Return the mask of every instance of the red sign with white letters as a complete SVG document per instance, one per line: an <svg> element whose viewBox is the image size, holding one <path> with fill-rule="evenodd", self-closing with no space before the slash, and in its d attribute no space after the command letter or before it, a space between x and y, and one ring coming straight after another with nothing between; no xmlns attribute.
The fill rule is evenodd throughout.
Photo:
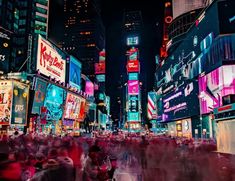
<svg viewBox="0 0 235 181"><path fill-rule="evenodd" d="M139 72L139 67L140 69L139 65L139 61L128 61L127 66L127 72Z"/></svg>

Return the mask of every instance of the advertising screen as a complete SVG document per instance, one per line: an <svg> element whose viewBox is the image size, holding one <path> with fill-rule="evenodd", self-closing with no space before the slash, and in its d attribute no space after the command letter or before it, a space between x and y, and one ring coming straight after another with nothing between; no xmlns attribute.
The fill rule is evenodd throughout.
<svg viewBox="0 0 235 181"><path fill-rule="evenodd" d="M79 121L83 121L86 115L86 111L85 113L87 104L85 99L83 99L82 98L81 103L79 114L79 118L78 116Z"/></svg>
<svg viewBox="0 0 235 181"><path fill-rule="evenodd" d="M27 108L28 104L29 88L29 87L24 84L17 82L13 82L13 94L12 109L12 113L11 124L18 124L25 125L27 122L27 114L28 110Z"/></svg>
<svg viewBox="0 0 235 181"><path fill-rule="evenodd" d="M105 61L105 50L103 50L99 52L99 61Z"/></svg>
<svg viewBox="0 0 235 181"><path fill-rule="evenodd" d="M97 78L98 82L105 82L105 74L98 74L100 75L96 75L96 80Z"/></svg>
<svg viewBox="0 0 235 181"><path fill-rule="evenodd" d="M33 104L32 109L32 113L35 114L40 114L40 110L44 105L44 101L46 93L47 86L47 82L42 80L42 79L37 78L36 81L35 92Z"/></svg>
<svg viewBox="0 0 235 181"><path fill-rule="evenodd" d="M78 119L79 117L80 110L81 104L81 102L82 98L71 93L68 93L67 96L65 109L64 118L66 120L72 120L74 121Z"/></svg>
<svg viewBox="0 0 235 181"><path fill-rule="evenodd" d="M82 66L81 62L80 62L72 56L70 56L70 69L69 73L70 71L69 78L69 84L73 87L77 88L79 91L81 88L81 72Z"/></svg>
<svg viewBox="0 0 235 181"><path fill-rule="evenodd" d="M0 27L0 71L4 71L2 72L7 73L9 72L9 68L10 62L9 63L10 53L10 40L11 40L9 32L5 30Z"/></svg>
<svg viewBox="0 0 235 181"><path fill-rule="evenodd" d="M131 95L135 95L139 94L139 81L137 80L129 80L128 83L128 94Z"/></svg>
<svg viewBox="0 0 235 181"><path fill-rule="evenodd" d="M0 81L0 125L8 125L10 124L11 116L12 106L13 88L12 81Z"/></svg>
<svg viewBox="0 0 235 181"><path fill-rule="evenodd" d="M138 49L136 48L132 48L128 51L127 52L128 56L128 60L132 61L137 60L138 60Z"/></svg>
<svg viewBox="0 0 235 181"><path fill-rule="evenodd" d="M202 77L199 77L199 91L200 93L199 97L200 101L200 108L201 114L209 113L214 110L213 109L217 107L222 106L222 97L231 94L235 94L235 65L232 65L228 66L223 66Z"/></svg>
<svg viewBox="0 0 235 181"><path fill-rule="evenodd" d="M138 106L139 108L138 102L139 104L138 95L130 95L129 98L129 111L132 112L138 112L138 108L139 110Z"/></svg>
<svg viewBox="0 0 235 181"><path fill-rule="evenodd" d="M137 112L128 112L128 121L140 121L139 117L139 113Z"/></svg>
<svg viewBox="0 0 235 181"><path fill-rule="evenodd" d="M46 95L44 103L44 105L47 109L47 120L56 120L56 121L61 119L63 114L64 106L64 102L66 98L66 91L63 89L57 86L52 84L48 84L47 89Z"/></svg>
<svg viewBox="0 0 235 181"><path fill-rule="evenodd" d="M129 73L128 76L128 80L138 80L138 73Z"/></svg>
<svg viewBox="0 0 235 181"><path fill-rule="evenodd" d="M139 66L139 61L128 61L127 66L127 72L139 72L140 67Z"/></svg>
<svg viewBox="0 0 235 181"><path fill-rule="evenodd" d="M43 38L39 35L38 40L37 60L37 68L40 72L41 73L47 76L51 76L51 77L61 81L61 82L65 82L66 68L66 62L65 58L62 57L61 53L58 52L59 49L58 49L48 41Z"/></svg>
<svg viewBox="0 0 235 181"><path fill-rule="evenodd" d="M95 63L95 74L105 74L105 62L98 62L100 63Z"/></svg>
<svg viewBox="0 0 235 181"><path fill-rule="evenodd" d="M129 46L138 45L139 43L139 37L137 36L133 37L128 37L127 40L127 45Z"/></svg>
<svg viewBox="0 0 235 181"><path fill-rule="evenodd" d="M198 104L199 106L198 99L198 83L196 82L192 82L190 83L186 83L176 89L172 92L164 96L163 97L163 110L162 120L165 121L170 121L174 120L188 117L199 114L199 109Z"/></svg>
<svg viewBox="0 0 235 181"><path fill-rule="evenodd" d="M86 94L91 95L89 96L94 96L94 84L90 81L86 81L85 90Z"/></svg>

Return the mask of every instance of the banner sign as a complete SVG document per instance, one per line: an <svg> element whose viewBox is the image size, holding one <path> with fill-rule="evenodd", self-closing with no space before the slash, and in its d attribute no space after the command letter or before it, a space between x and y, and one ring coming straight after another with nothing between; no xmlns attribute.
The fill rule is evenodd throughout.
<svg viewBox="0 0 235 181"><path fill-rule="evenodd" d="M27 108L28 104L29 88L29 87L24 84L17 82L13 82L13 94L12 109L12 113L11 124L15 124L26 125L27 123L27 114L28 110Z"/></svg>
<svg viewBox="0 0 235 181"><path fill-rule="evenodd" d="M57 48L48 41L41 37L43 36L39 35L38 40L37 60L37 68L40 72L41 73L47 76L51 76L53 78L62 82L65 82L66 68L66 61L62 58L61 54L57 51Z"/></svg>
<svg viewBox="0 0 235 181"><path fill-rule="evenodd" d="M37 78L36 81L35 92L33 104L32 111L33 114L40 114L40 108L44 105L44 101L47 88L47 82L46 82L41 79Z"/></svg>
<svg viewBox="0 0 235 181"><path fill-rule="evenodd" d="M72 120L74 121L78 119L79 117L81 104L81 100L82 98L71 93L68 93L67 96L66 102L66 106L64 115L64 119L68 120Z"/></svg>
<svg viewBox="0 0 235 181"><path fill-rule="evenodd" d="M139 94L139 81L137 80L129 80L128 83L128 94L131 95L135 95Z"/></svg>
<svg viewBox="0 0 235 181"><path fill-rule="evenodd" d="M12 100L13 93L12 86L12 81L0 81L0 125L9 125L10 123L11 118Z"/></svg>

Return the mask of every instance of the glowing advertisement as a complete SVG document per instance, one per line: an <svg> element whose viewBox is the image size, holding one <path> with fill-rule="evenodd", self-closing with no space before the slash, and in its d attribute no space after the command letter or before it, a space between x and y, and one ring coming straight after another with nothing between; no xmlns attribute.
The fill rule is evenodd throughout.
<svg viewBox="0 0 235 181"><path fill-rule="evenodd" d="M129 80L128 83L128 94L131 95L135 95L139 94L139 81L137 80Z"/></svg>
<svg viewBox="0 0 235 181"><path fill-rule="evenodd" d="M42 106L43 108L44 102L44 101L46 93L47 86L47 82L42 80L42 79L37 78L36 81L35 92L33 104L32 109L32 113L35 114L40 114L40 110Z"/></svg>
<svg viewBox="0 0 235 181"><path fill-rule="evenodd" d="M48 84L47 89L46 95L44 103L44 105L47 109L47 120L55 120L57 121L61 119L63 114L64 106L63 106L66 96L66 91L63 89L57 86L52 84Z"/></svg>
<svg viewBox="0 0 235 181"><path fill-rule="evenodd" d="M129 111L132 112L138 112L138 106L139 108L138 103L139 103L138 99L138 95L130 95L129 98L129 102L128 100L129 103L128 108L129 106Z"/></svg>
<svg viewBox="0 0 235 181"><path fill-rule="evenodd" d="M156 119L157 117L157 104L156 106L157 102L157 99L156 92L148 92L148 96L147 111L147 115L149 119Z"/></svg>
<svg viewBox="0 0 235 181"><path fill-rule="evenodd" d="M90 81L86 81L85 90L86 94L88 94L90 96L94 96L94 84Z"/></svg>
<svg viewBox="0 0 235 181"><path fill-rule="evenodd" d="M100 75L96 75L96 80L97 78L98 82L105 82L105 74L98 74Z"/></svg>
<svg viewBox="0 0 235 181"><path fill-rule="evenodd" d="M85 99L81 99L81 104L78 118L80 120L78 121L83 121L86 115L86 108L87 104Z"/></svg>
<svg viewBox="0 0 235 181"><path fill-rule="evenodd" d="M140 121L139 117L139 113L137 112L128 112L128 121Z"/></svg>
<svg viewBox="0 0 235 181"><path fill-rule="evenodd" d="M69 78L69 84L73 87L77 88L79 91L81 88L81 72L82 66L81 62L80 62L72 56L70 56L70 69L69 73L70 71Z"/></svg>
<svg viewBox="0 0 235 181"><path fill-rule="evenodd" d="M140 69L139 65L139 61L128 61L127 66L127 70L128 74L130 72L139 72L139 67Z"/></svg>
<svg viewBox="0 0 235 181"><path fill-rule="evenodd" d="M133 37L128 37L127 40L127 44L128 46L137 45L139 44L139 37L137 36Z"/></svg>
<svg viewBox="0 0 235 181"><path fill-rule="evenodd" d="M128 58L131 62L132 61L138 60L138 49L134 48L130 49L128 52L127 50Z"/></svg>
<svg viewBox="0 0 235 181"><path fill-rule="evenodd" d="M12 81L0 81L0 125L9 125L10 123L11 118L12 102L13 89Z"/></svg>
<svg viewBox="0 0 235 181"><path fill-rule="evenodd" d="M37 60L37 68L40 72L41 73L47 76L51 76L53 78L62 82L65 82L66 68L66 62L62 57L55 47L54 45L53 45L48 41L41 37L43 36L39 35L38 40Z"/></svg>
<svg viewBox="0 0 235 181"><path fill-rule="evenodd" d="M200 104L200 110L201 114L209 113L213 111L213 109L217 107L222 106L222 97L231 94L235 94L235 65L230 65L228 66L223 66L202 77L199 77L199 88L200 96L199 94Z"/></svg>
<svg viewBox="0 0 235 181"><path fill-rule="evenodd" d="M196 115L200 114L199 113L198 92L198 86L197 82L192 82L190 83L184 84L179 87L172 92L164 96L163 97L163 110L162 121L171 121Z"/></svg>
<svg viewBox="0 0 235 181"><path fill-rule="evenodd" d="M65 111L64 116L64 120L72 120L74 121L78 119L79 117L80 112L81 100L82 98L79 97L71 93L68 93L67 95Z"/></svg>
<svg viewBox="0 0 235 181"><path fill-rule="evenodd" d="M128 80L138 80L138 73L129 73L128 76Z"/></svg>
<svg viewBox="0 0 235 181"><path fill-rule="evenodd" d="M95 74L105 74L105 62L98 62L100 63L95 63Z"/></svg>
<svg viewBox="0 0 235 181"><path fill-rule="evenodd" d="M105 50L101 50L103 51L99 52L99 61L105 61Z"/></svg>
<svg viewBox="0 0 235 181"><path fill-rule="evenodd" d="M12 107L12 111L11 124L15 124L26 125L27 121L28 103L29 87L24 84L17 82L13 82L13 96Z"/></svg>

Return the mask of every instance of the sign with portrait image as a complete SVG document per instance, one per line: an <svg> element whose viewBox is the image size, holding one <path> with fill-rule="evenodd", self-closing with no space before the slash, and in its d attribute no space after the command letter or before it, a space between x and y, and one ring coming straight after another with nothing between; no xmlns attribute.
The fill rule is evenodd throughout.
<svg viewBox="0 0 235 181"><path fill-rule="evenodd" d="M11 117L12 99L12 81L0 81L0 125L9 125L10 123Z"/></svg>

